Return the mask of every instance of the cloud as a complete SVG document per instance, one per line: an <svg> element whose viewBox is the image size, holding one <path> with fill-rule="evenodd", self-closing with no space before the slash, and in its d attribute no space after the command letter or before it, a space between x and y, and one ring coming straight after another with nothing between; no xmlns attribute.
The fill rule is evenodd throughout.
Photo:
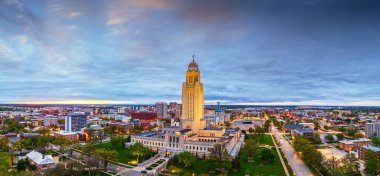
<svg viewBox="0 0 380 176"><path fill-rule="evenodd" d="M70 12L69 13L69 17L75 17L80 16L80 13L78 12L72 11Z"/></svg>
<svg viewBox="0 0 380 176"><path fill-rule="evenodd" d="M161 0L157 1L53 1L46 2L14 1L0 1L0 35L4 36L0 42L0 80L3 85L0 89L0 96L3 102L11 102L57 100L108 100L141 103L152 103L156 101L181 99L181 85L185 78L186 68L194 53L202 73L206 101L210 103L218 101L225 103L302 104L375 104L380 101L380 80L378 79L380 63L378 59L380 40L378 34L380 13L376 8L380 4L374 1L361 2L353 1L309 1L293 0L284 2L275 0L261 1L178 1Z"/></svg>
<svg viewBox="0 0 380 176"><path fill-rule="evenodd" d="M7 58L12 57L13 53L12 49L2 44L0 44L0 57L2 57L6 59Z"/></svg>

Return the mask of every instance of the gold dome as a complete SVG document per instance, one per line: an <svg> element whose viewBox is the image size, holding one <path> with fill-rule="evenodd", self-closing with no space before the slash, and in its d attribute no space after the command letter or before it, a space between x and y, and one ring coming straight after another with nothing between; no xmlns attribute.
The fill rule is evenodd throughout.
<svg viewBox="0 0 380 176"><path fill-rule="evenodd" d="M193 59L191 63L188 65L188 71L199 71L198 64L195 62L194 57L195 57L193 54Z"/></svg>

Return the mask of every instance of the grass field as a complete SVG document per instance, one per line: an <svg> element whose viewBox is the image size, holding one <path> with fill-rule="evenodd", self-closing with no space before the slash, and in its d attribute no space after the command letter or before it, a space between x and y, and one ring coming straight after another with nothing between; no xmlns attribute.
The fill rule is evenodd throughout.
<svg viewBox="0 0 380 176"><path fill-rule="evenodd" d="M118 158L117 162L128 164L136 165L138 163L135 163L136 159L137 158L132 155L130 150L126 148L124 148L120 145L117 145L115 149L118 154ZM110 142L106 142L108 143L97 144L93 146L98 149L103 148L107 149L112 150L112 146ZM144 158L140 158L140 161L138 162L142 162L147 159L148 159L155 154L152 151L149 155Z"/></svg>
<svg viewBox="0 0 380 176"><path fill-rule="evenodd" d="M229 162L225 162L221 165L228 170L228 175L239 176L243 176L247 174L251 176L284 176L285 172L283 169L282 165L277 152L275 148L272 148L272 151L275 155L275 160L271 163L266 163L262 162L260 158L262 149L260 149L254 154L254 158L255 162L249 164L247 157L247 151L243 148L239 154L240 168L238 171L234 172ZM174 171L178 175L193 175L191 174L198 175L206 174L213 175L221 175L218 173L210 173L209 171L219 167L218 162L210 160L204 159L205 160L199 159L191 166L186 168L181 165ZM274 146L273 142L270 135L264 135L261 141L261 145L267 145Z"/></svg>

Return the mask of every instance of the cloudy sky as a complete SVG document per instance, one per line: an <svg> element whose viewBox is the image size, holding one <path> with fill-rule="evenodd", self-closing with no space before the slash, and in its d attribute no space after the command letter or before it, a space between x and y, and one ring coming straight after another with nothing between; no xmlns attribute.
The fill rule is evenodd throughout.
<svg viewBox="0 0 380 176"><path fill-rule="evenodd" d="M100 0L36 1L0 0L0 103L29 102L100 100L98 102L151 103L158 101L181 101L181 85L185 78L186 69L194 53L201 70L206 103L220 101L226 104L294 104L359 105L380 105L380 2L376 0L264 0L230 1L140 0L136 1Z"/></svg>

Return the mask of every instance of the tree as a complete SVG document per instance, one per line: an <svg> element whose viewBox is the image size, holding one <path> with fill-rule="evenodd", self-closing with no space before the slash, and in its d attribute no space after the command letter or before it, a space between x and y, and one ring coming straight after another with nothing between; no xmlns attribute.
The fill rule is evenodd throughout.
<svg viewBox="0 0 380 176"><path fill-rule="evenodd" d="M269 128L271 121L270 120L266 120L264 123L264 130L267 131L269 130Z"/></svg>
<svg viewBox="0 0 380 176"><path fill-rule="evenodd" d="M321 144L322 142L318 133L314 133L311 139L311 141L315 144Z"/></svg>
<svg viewBox="0 0 380 176"><path fill-rule="evenodd" d="M377 146L375 147L380 147L380 139L379 139L375 137L374 137L370 140L372 140L372 145Z"/></svg>
<svg viewBox="0 0 380 176"><path fill-rule="evenodd" d="M110 136L115 135L117 130L117 127L115 125L111 125L109 126L108 126L104 128L104 132Z"/></svg>
<svg viewBox="0 0 380 176"><path fill-rule="evenodd" d="M5 136L1 136L0 139L0 149L3 151L8 151L9 149L10 140L9 138Z"/></svg>
<svg viewBox="0 0 380 176"><path fill-rule="evenodd" d="M81 163L74 161L69 161L66 165L66 166L68 173L67 175L77 175L75 174L82 173L84 171L84 167Z"/></svg>
<svg viewBox="0 0 380 176"><path fill-rule="evenodd" d="M107 168L107 167L109 160L116 160L118 156L118 153L114 150L109 150L102 148L103 149L99 149L95 150L95 155L101 158L102 158L103 162L104 170L108 169Z"/></svg>
<svg viewBox="0 0 380 176"><path fill-rule="evenodd" d="M244 148L246 149L248 156L248 161L252 161L250 160L254 161L253 157L254 159L253 155L257 150L258 147L256 142L253 140L247 140L245 143Z"/></svg>
<svg viewBox="0 0 380 176"><path fill-rule="evenodd" d="M265 162L272 162L275 157L275 156L272 151L273 150L271 150L267 148L263 148L261 154L262 154L261 159Z"/></svg>
<svg viewBox="0 0 380 176"><path fill-rule="evenodd" d="M55 176L63 176L67 174L67 170L66 170L64 165L60 163L59 163L53 168L49 169L45 171L44 175Z"/></svg>
<svg viewBox="0 0 380 176"><path fill-rule="evenodd" d="M321 128L320 123L317 121L312 122L314 123L315 129L317 129Z"/></svg>
<svg viewBox="0 0 380 176"><path fill-rule="evenodd" d="M125 148L125 144L127 139L125 139L124 135L121 135L117 138L119 138L119 142L121 143L121 147L124 148Z"/></svg>
<svg viewBox="0 0 380 176"><path fill-rule="evenodd" d="M104 137L105 139L104 131L102 130L98 131L97 132L97 137L98 141L102 144Z"/></svg>
<svg viewBox="0 0 380 176"><path fill-rule="evenodd" d="M254 129L250 127L248 130L251 135L254 131Z"/></svg>
<svg viewBox="0 0 380 176"><path fill-rule="evenodd" d="M179 160L178 156L176 155L175 155L169 159L167 165L170 166L177 166L180 161Z"/></svg>
<svg viewBox="0 0 380 176"><path fill-rule="evenodd" d="M355 129L351 129L347 131L347 136L354 137L355 137L355 135L357 132L357 130Z"/></svg>
<svg viewBox="0 0 380 176"><path fill-rule="evenodd" d="M331 175L335 176L339 176L343 175L343 173L340 167L339 167L341 162L340 162L339 158L338 160L335 156L332 156L332 157L326 160L325 163L326 168L330 176Z"/></svg>
<svg viewBox="0 0 380 176"><path fill-rule="evenodd" d="M184 152L180 153L177 155L180 163L182 163L186 166L184 167L189 167L190 165L196 161L196 157L190 152Z"/></svg>
<svg viewBox="0 0 380 176"><path fill-rule="evenodd" d="M86 144L83 149L83 151L84 153L89 155L93 154L93 153L95 150L95 148L92 143L86 143Z"/></svg>
<svg viewBox="0 0 380 176"><path fill-rule="evenodd" d="M99 163L99 158L95 156L88 156L86 159L86 161L88 168L89 173L90 171L89 175L91 175L91 171L94 170L94 167L96 171L98 171L100 166Z"/></svg>
<svg viewBox="0 0 380 176"><path fill-rule="evenodd" d="M365 171L368 173L373 174L377 174L380 169L380 161L376 152L371 150L367 149L364 154L365 167Z"/></svg>
<svg viewBox="0 0 380 176"><path fill-rule="evenodd" d="M16 167L18 171L22 171L26 169L26 168L29 163L27 159L20 159L22 160L18 160L17 167Z"/></svg>
<svg viewBox="0 0 380 176"><path fill-rule="evenodd" d="M45 127L40 127L37 131L36 129L37 134L38 132L39 134L44 136L50 134L50 132L51 132L49 128Z"/></svg>
<svg viewBox="0 0 380 176"><path fill-rule="evenodd" d="M327 134L325 137L325 139L327 143L331 143L335 141L334 136L331 134Z"/></svg>
<svg viewBox="0 0 380 176"><path fill-rule="evenodd" d="M257 126L254 131L254 135L253 136L255 140L256 140L259 144L265 132L265 129L259 126Z"/></svg>
<svg viewBox="0 0 380 176"><path fill-rule="evenodd" d="M356 134L355 132L355 137L356 139L361 138L363 138L365 136L359 132L357 132Z"/></svg>
<svg viewBox="0 0 380 176"><path fill-rule="evenodd" d="M144 157L149 151L149 149L145 147L144 147L142 143L137 142L135 143L131 146L130 147L131 152L133 156L135 156L137 159L137 163L139 163L139 161L140 157Z"/></svg>
<svg viewBox="0 0 380 176"><path fill-rule="evenodd" d="M12 162L11 159L10 155L6 152L0 152L0 170L6 170L10 167Z"/></svg>
<svg viewBox="0 0 380 176"><path fill-rule="evenodd" d="M74 149L78 147L79 143L80 142L76 139L72 139L74 140L69 140L68 147L67 147L70 153L70 156L74 155L73 154Z"/></svg>
<svg viewBox="0 0 380 176"><path fill-rule="evenodd" d="M361 175L359 169L360 168L359 159L355 157L356 156L352 153L347 153L344 158L341 159L343 173L346 175L353 176L359 176Z"/></svg>
<svg viewBox="0 0 380 176"><path fill-rule="evenodd" d="M45 148L49 146L49 142L53 141L52 140L52 136L46 135L44 136L38 136L37 139L37 144L36 144L39 149L39 150L41 153L45 153L46 150L47 149Z"/></svg>
<svg viewBox="0 0 380 176"><path fill-rule="evenodd" d="M209 157L214 160L217 160L219 164L219 168L220 168L223 160L229 160L230 158L230 156L227 150L226 145L225 143L222 144L218 143L213 146L215 147L210 148L209 151Z"/></svg>
<svg viewBox="0 0 380 176"><path fill-rule="evenodd" d="M20 140L15 141L12 145L12 150L20 151L21 150L26 147L24 146L22 141Z"/></svg>
<svg viewBox="0 0 380 176"><path fill-rule="evenodd" d="M337 139L338 137L338 141L343 140L344 139L344 135L342 133L338 133L339 134L336 134Z"/></svg>
<svg viewBox="0 0 380 176"><path fill-rule="evenodd" d="M112 149L115 149L118 143L120 142L118 137L115 135L111 135L110 140L110 144L111 142Z"/></svg>
<svg viewBox="0 0 380 176"><path fill-rule="evenodd" d="M226 128L230 128L231 127L231 123L229 122L225 122L225 124Z"/></svg>
<svg viewBox="0 0 380 176"><path fill-rule="evenodd" d="M58 136L57 136L53 142L55 144L59 146L59 151L62 153L64 153L66 150L69 142L66 137L65 137L61 135L60 135Z"/></svg>

